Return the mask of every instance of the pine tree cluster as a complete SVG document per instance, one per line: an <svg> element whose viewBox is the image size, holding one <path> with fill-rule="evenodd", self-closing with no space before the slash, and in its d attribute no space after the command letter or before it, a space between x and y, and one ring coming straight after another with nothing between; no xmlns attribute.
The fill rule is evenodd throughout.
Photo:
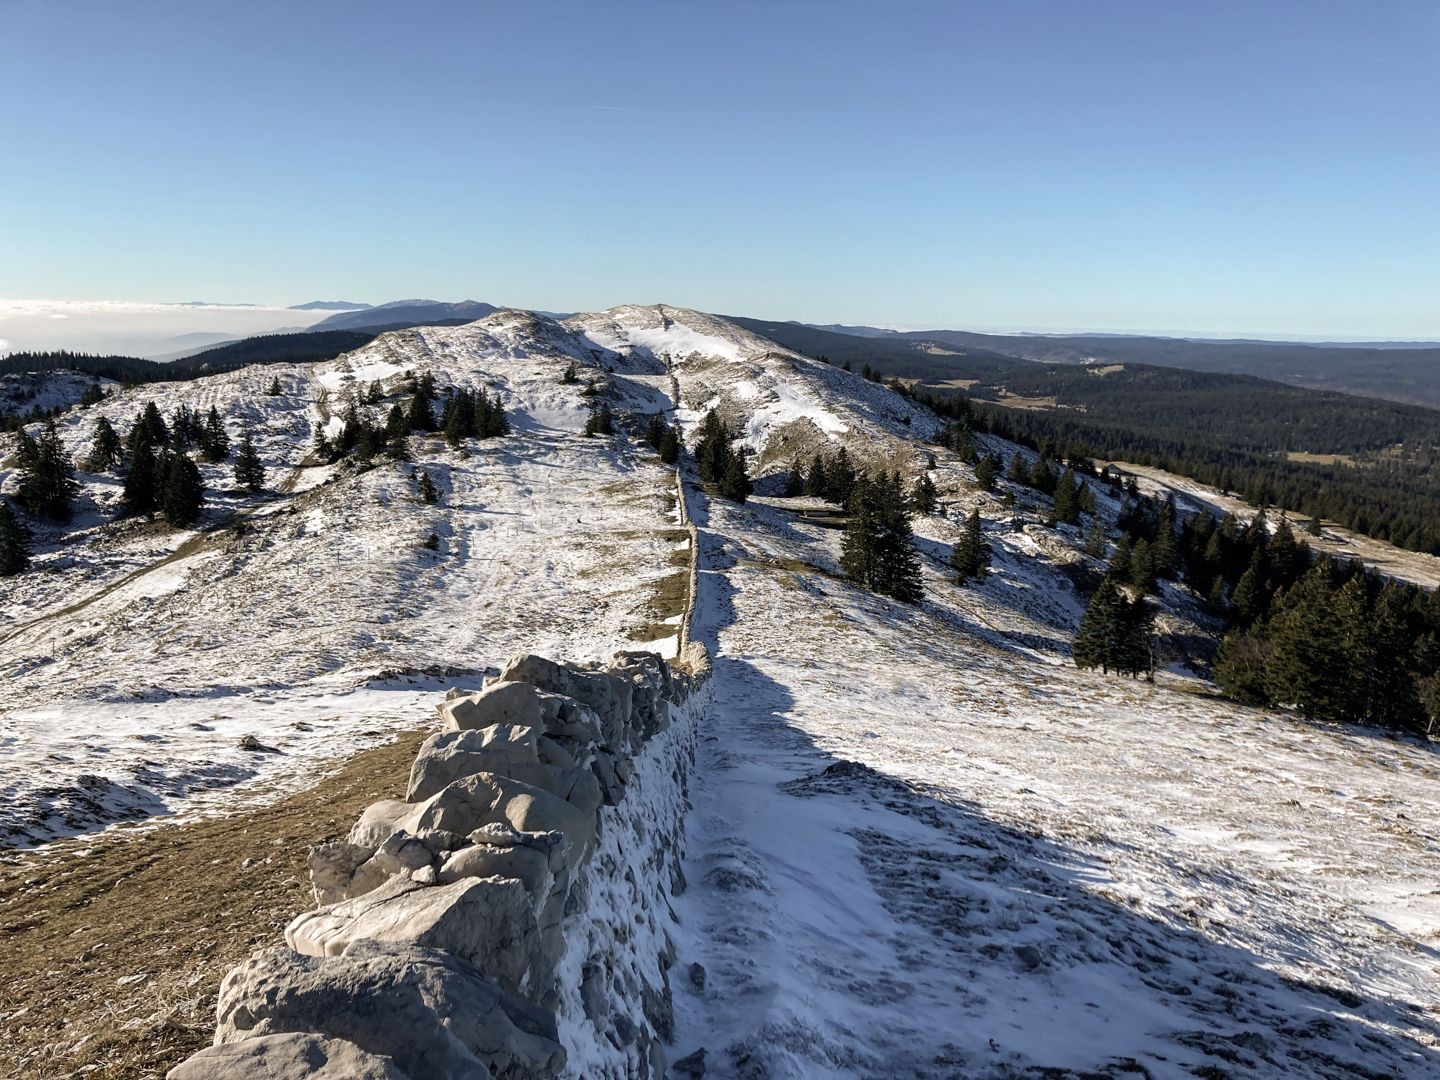
<svg viewBox="0 0 1440 1080"><path fill-rule="evenodd" d="M38 438L32 436L22 428L18 437L17 458L19 479L16 496L21 505L31 512L58 521L68 521L79 486L74 477L73 462L62 444L53 420L48 420Z"/></svg>
<svg viewBox="0 0 1440 1080"><path fill-rule="evenodd" d="M502 437L510 433L510 425L498 393L492 398L483 388L477 391L461 388L450 394L443 409L441 427L450 446L457 448L470 438L483 439Z"/></svg>
<svg viewBox="0 0 1440 1080"><path fill-rule="evenodd" d="M842 446L833 456L828 457L818 452L812 458L808 472L804 474L802 494L841 505L849 505L860 475L851 462L846 448Z"/></svg>
<svg viewBox="0 0 1440 1080"><path fill-rule="evenodd" d="M1083 616L1073 647L1073 659L1078 667L1133 676L1148 675L1152 669L1151 630L1152 616L1143 595L1131 601L1110 577L1106 577L1093 595Z"/></svg>
<svg viewBox="0 0 1440 1080"><path fill-rule="evenodd" d="M841 567L849 579L874 592L911 604L919 603L924 597L918 556L915 550L903 485L899 473L881 471L872 476L863 476L856 480L848 502L849 516L842 543Z"/></svg>
<svg viewBox="0 0 1440 1080"><path fill-rule="evenodd" d="M668 424L661 413L652 414L646 430L645 442L658 453L663 463L673 465L678 462L681 444L678 425Z"/></svg>
<svg viewBox="0 0 1440 1080"><path fill-rule="evenodd" d="M734 446L738 436L712 409L705 417L700 426L695 452L697 466L701 479L722 497L743 504L753 490L748 473L744 448Z"/></svg>

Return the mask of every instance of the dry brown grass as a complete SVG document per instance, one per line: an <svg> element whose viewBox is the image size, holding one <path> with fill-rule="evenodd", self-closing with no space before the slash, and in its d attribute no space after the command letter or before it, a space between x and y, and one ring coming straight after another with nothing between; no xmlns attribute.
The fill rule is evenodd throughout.
<svg viewBox="0 0 1440 1080"><path fill-rule="evenodd" d="M0 1069L13 1078L155 1078L211 1040L217 987L225 972L259 946L277 941L286 922L313 904L304 863L309 845L345 834L356 816L369 802L402 794L412 760L426 732L412 730L391 743L354 756L333 775L274 804L227 817L65 842L7 860L0 868L0 1025L4 1048Z"/></svg>

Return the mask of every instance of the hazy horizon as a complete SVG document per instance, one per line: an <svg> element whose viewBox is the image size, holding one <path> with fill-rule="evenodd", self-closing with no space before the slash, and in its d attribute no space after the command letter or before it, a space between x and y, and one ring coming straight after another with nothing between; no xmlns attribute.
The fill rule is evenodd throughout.
<svg viewBox="0 0 1440 1080"><path fill-rule="evenodd" d="M0 296L161 298L465 296L567 311L651 300L765 318L932 327L1090 328L1337 340L1440 340L1440 201L1434 197L1440 142L1430 138L1440 106L1432 59L1440 49L1440 7L1413 0L1360 9L1331 0L1175 5L950 2L737 4L710 7L643 2L486 6L439 2L419 13L372 0L294 5L53 4L15 0L2 16L9 50L0 74L0 132L7 150L0 204L11 208L0 250Z"/></svg>

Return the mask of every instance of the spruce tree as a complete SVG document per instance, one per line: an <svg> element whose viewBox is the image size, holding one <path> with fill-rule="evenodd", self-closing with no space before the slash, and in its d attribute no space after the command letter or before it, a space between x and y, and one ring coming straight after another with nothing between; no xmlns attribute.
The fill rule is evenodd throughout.
<svg viewBox="0 0 1440 1080"><path fill-rule="evenodd" d="M652 413L648 422L644 438L647 445L658 451L665 432L666 426L663 416L659 413Z"/></svg>
<svg viewBox="0 0 1440 1080"><path fill-rule="evenodd" d="M124 455L122 442L114 427L106 417L101 416L97 423L92 441L87 464L92 472L107 472L113 470L123 463Z"/></svg>
<svg viewBox="0 0 1440 1080"><path fill-rule="evenodd" d="M1077 667L1084 669L1100 668L1105 674L1118 669L1120 654L1118 643L1123 634L1125 599L1108 576L1100 584L1091 598L1083 615L1072 649L1072 657Z"/></svg>
<svg viewBox="0 0 1440 1080"><path fill-rule="evenodd" d="M16 494L17 500L32 513L43 515L55 521L67 521L71 515L73 501L80 488L74 476L73 462L65 449L53 420L48 420L38 439L21 430L17 455L19 477Z"/></svg>
<svg viewBox="0 0 1440 1080"><path fill-rule="evenodd" d="M230 452L229 437L216 407L212 405L210 409L201 435L198 441L203 459L210 463L218 463L228 459Z"/></svg>
<svg viewBox="0 0 1440 1080"><path fill-rule="evenodd" d="M30 564L30 532L6 499L0 496L0 576L12 576L24 571Z"/></svg>
<svg viewBox="0 0 1440 1080"><path fill-rule="evenodd" d="M856 488L859 475L851 462L846 448L841 446L832 462L827 464L825 471L827 487L823 497L828 501L846 506Z"/></svg>
<svg viewBox="0 0 1440 1080"><path fill-rule="evenodd" d="M438 504L440 500L440 493L429 472L423 469L417 470L419 492L422 500L425 504L432 505Z"/></svg>
<svg viewBox="0 0 1440 1080"><path fill-rule="evenodd" d="M136 423L145 429L146 436L152 449L158 449L169 444L169 430L156 404L152 401L145 405Z"/></svg>
<svg viewBox="0 0 1440 1080"><path fill-rule="evenodd" d="M1022 485L1029 486L1031 482L1030 471L1024 455L1018 452L1012 455L1006 477L1009 481Z"/></svg>
<svg viewBox="0 0 1440 1080"><path fill-rule="evenodd" d="M918 516L930 515L934 512L938 504L938 493L934 484L927 472L922 472L910 492L908 503L911 512Z"/></svg>
<svg viewBox="0 0 1440 1080"><path fill-rule="evenodd" d="M810 469L806 474L804 494L809 497L824 498L829 486L824 457L818 451L812 458Z"/></svg>
<svg viewBox="0 0 1440 1080"><path fill-rule="evenodd" d="M265 471L259 455L255 448L251 434L247 431L244 435L235 461L234 476L236 482L250 492L258 492L263 488L265 480Z"/></svg>
<svg viewBox="0 0 1440 1080"><path fill-rule="evenodd" d="M1057 523L1076 524L1080 521L1079 487L1072 471L1067 468L1056 484L1053 507L1053 520Z"/></svg>
<svg viewBox="0 0 1440 1080"><path fill-rule="evenodd" d="M1338 721L1347 717L1349 669L1345 662L1346 627L1342 626L1326 568L1318 567L1308 572L1283 596L1267 627L1272 652L1266 667L1266 688L1269 699L1277 705L1293 705L1309 718Z"/></svg>
<svg viewBox="0 0 1440 1080"><path fill-rule="evenodd" d="M719 482L719 494L724 498L743 504L752 492L752 485L746 469L744 450L731 450L728 454L724 473Z"/></svg>
<svg viewBox="0 0 1440 1080"><path fill-rule="evenodd" d="M1214 674L1221 688L1227 694L1246 704L1257 705L1270 704L1266 681L1266 668L1270 651L1268 642L1262 637L1246 633L1235 627L1225 635L1217 652L1214 664ZM1222 583L1224 579L1216 578L1217 584Z"/></svg>
<svg viewBox="0 0 1440 1080"><path fill-rule="evenodd" d="M157 459L149 428L140 420L131 428L127 441L128 468L124 479L121 502L132 513L151 513L157 505L159 472Z"/></svg>
<svg viewBox="0 0 1440 1080"><path fill-rule="evenodd" d="M924 597L919 562L914 549L908 515L904 508L903 491L898 475L881 473L875 478L863 477L858 479L849 504L850 513L842 543L841 566L847 577L866 588L908 603L917 603Z"/></svg>
<svg viewBox="0 0 1440 1080"><path fill-rule="evenodd" d="M805 486L805 477L797 460L792 466L786 477L783 495L787 498L794 498L804 494Z"/></svg>
<svg viewBox="0 0 1440 1080"><path fill-rule="evenodd" d="M984 455L975 466L975 473L976 483L982 491L992 491L999 474L1000 466L1000 459L993 455Z"/></svg>
<svg viewBox="0 0 1440 1080"><path fill-rule="evenodd" d="M592 436L602 435L607 436L613 434L613 417L608 405L598 405L592 400L592 408L585 426L585 436Z"/></svg>
<svg viewBox="0 0 1440 1080"><path fill-rule="evenodd" d="M962 535L953 548L950 561L957 574L957 581L962 584L973 579L982 579L988 571L990 559L988 546L983 538L978 508L972 510L966 521Z"/></svg>
<svg viewBox="0 0 1440 1080"><path fill-rule="evenodd" d="M274 376L267 390L268 396L277 397L283 395L283 389L279 377Z"/></svg>
<svg viewBox="0 0 1440 1080"><path fill-rule="evenodd" d="M1093 558L1100 559L1104 558L1108 549L1108 544L1106 530L1103 522L1097 514L1092 520L1085 534L1083 549L1085 553Z"/></svg>
<svg viewBox="0 0 1440 1080"><path fill-rule="evenodd" d="M159 508L166 521L175 526L188 526L198 520L203 502L203 485L198 468L189 456L168 448L159 455L157 466L157 480Z"/></svg>
<svg viewBox="0 0 1440 1080"><path fill-rule="evenodd" d="M659 452L662 462L672 466L678 462L680 453L680 441L678 425L668 425L660 443Z"/></svg>

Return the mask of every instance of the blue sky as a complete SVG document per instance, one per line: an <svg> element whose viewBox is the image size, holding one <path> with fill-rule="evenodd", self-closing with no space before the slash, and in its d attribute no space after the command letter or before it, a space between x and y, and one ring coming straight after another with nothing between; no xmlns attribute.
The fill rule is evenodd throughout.
<svg viewBox="0 0 1440 1080"><path fill-rule="evenodd" d="M320 297L381 301L414 295L569 310L655 300L764 317L924 326L1135 329L1440 338L1440 12L1434 0L1188 2L1059 0L922 3L693 3L211 2L4 0L0 15L0 296L295 303Z"/></svg>

